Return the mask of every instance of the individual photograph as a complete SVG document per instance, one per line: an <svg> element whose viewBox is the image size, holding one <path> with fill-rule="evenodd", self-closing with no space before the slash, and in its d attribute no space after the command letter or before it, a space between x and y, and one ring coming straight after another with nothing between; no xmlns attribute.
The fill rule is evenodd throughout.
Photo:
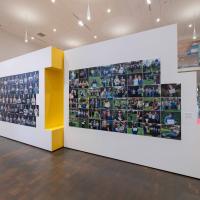
<svg viewBox="0 0 200 200"><path fill-rule="evenodd" d="M181 126L179 125L162 125L161 132L161 136L162 138L173 139L181 140Z"/></svg>
<svg viewBox="0 0 200 200"><path fill-rule="evenodd" d="M127 98L118 98L120 99L116 98L114 99L113 100L113 108L116 109L127 109L127 108L128 104L127 106L128 101L127 103Z"/></svg>
<svg viewBox="0 0 200 200"><path fill-rule="evenodd" d="M159 74L160 72L160 68L161 64L159 59L151 59L147 60L143 60L143 72L146 73L154 73Z"/></svg>
<svg viewBox="0 0 200 200"><path fill-rule="evenodd" d="M181 112L174 112L162 111L161 114L161 123L164 125L180 125L181 123Z"/></svg>
<svg viewBox="0 0 200 200"><path fill-rule="evenodd" d="M161 95L161 89L160 85L145 85L144 88L144 97L160 97Z"/></svg>
<svg viewBox="0 0 200 200"><path fill-rule="evenodd" d="M139 135L144 135L143 124L142 123L128 122L128 126L127 131L128 134Z"/></svg>
<svg viewBox="0 0 200 200"><path fill-rule="evenodd" d="M143 87L139 86L128 86L128 97L142 97L143 95Z"/></svg>
<svg viewBox="0 0 200 200"><path fill-rule="evenodd" d="M144 73L143 72L143 63L142 65L143 61L141 60L139 61L134 61L130 62L130 64L127 69L127 73L130 74Z"/></svg>
<svg viewBox="0 0 200 200"><path fill-rule="evenodd" d="M139 73L138 74L134 74L128 75L127 81L127 85L130 86L143 86L143 74Z"/></svg>
<svg viewBox="0 0 200 200"><path fill-rule="evenodd" d="M181 97L181 84L162 84L161 87L161 96L164 97Z"/></svg>
<svg viewBox="0 0 200 200"><path fill-rule="evenodd" d="M149 85L160 84L160 73L156 73L151 72L147 73L143 73L143 77L144 81L143 80L144 85Z"/></svg>
<svg viewBox="0 0 200 200"><path fill-rule="evenodd" d="M120 121L114 120L113 123L113 130L114 132L123 133L127 133L127 121Z"/></svg>
<svg viewBox="0 0 200 200"><path fill-rule="evenodd" d="M175 112L180 112L181 110L181 98L179 97L164 97L166 98L162 98L161 101L161 109L162 111Z"/></svg>
<svg viewBox="0 0 200 200"><path fill-rule="evenodd" d="M128 109L135 110L143 110L143 108L144 102L142 97L135 97L131 98L128 98Z"/></svg>
<svg viewBox="0 0 200 200"><path fill-rule="evenodd" d="M143 111L128 110L127 114L128 112L127 118L129 122L136 123L140 122L141 124L143 121Z"/></svg>
<svg viewBox="0 0 200 200"><path fill-rule="evenodd" d="M149 97L144 97L144 111L160 111L161 103L161 98Z"/></svg>

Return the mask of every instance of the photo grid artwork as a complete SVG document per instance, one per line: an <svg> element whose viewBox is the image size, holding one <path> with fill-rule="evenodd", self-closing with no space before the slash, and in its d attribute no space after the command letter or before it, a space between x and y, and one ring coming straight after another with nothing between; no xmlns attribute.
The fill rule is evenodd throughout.
<svg viewBox="0 0 200 200"><path fill-rule="evenodd" d="M21 125L25 126L36 127L36 118L39 117L39 106L36 102L37 94L39 94L39 71L35 71L33 72L27 73L10 76L0 78L0 121L2 121Z"/></svg>
<svg viewBox="0 0 200 200"><path fill-rule="evenodd" d="M150 60L143 60L117 64L106 66L89 68L69 71L69 126L116 132L128 134L142 135L181 140L181 84L160 84L160 68L161 64L159 59L152 59Z"/></svg>

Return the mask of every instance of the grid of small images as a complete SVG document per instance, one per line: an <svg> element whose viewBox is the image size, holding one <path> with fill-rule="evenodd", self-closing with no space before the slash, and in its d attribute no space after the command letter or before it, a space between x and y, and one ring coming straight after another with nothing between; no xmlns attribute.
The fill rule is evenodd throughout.
<svg viewBox="0 0 200 200"><path fill-rule="evenodd" d="M3 121L16 124L33 127L36 127L36 119L39 115L39 105L36 104L36 98L38 93L39 95L39 71L35 71L35 72L26 73L22 74L4 77L0 78L0 121Z"/></svg>
<svg viewBox="0 0 200 200"><path fill-rule="evenodd" d="M181 139L181 84L160 84L160 59L150 59L148 60L142 60L97 67L75 70L69 71L69 126L75 127L109 131L127 134L142 135L164 138L177 139Z"/></svg>

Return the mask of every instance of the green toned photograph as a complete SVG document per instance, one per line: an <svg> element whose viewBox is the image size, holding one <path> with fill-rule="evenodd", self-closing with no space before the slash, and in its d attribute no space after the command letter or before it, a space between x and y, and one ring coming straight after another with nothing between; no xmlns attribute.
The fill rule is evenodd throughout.
<svg viewBox="0 0 200 200"><path fill-rule="evenodd" d="M118 99L116 97L113 101L113 109L127 109L127 98L122 98Z"/></svg>
<svg viewBox="0 0 200 200"><path fill-rule="evenodd" d="M159 111L160 109L161 103L161 99L159 98L149 97L145 97L144 100L144 110L147 111Z"/></svg>

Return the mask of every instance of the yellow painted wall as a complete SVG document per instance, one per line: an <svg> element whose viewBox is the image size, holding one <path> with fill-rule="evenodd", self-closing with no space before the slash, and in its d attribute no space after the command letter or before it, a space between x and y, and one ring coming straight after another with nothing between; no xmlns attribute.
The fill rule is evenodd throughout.
<svg viewBox="0 0 200 200"><path fill-rule="evenodd" d="M52 67L46 68L45 71L45 128L52 131L52 149L53 151L64 146L63 141L64 141L63 136L64 138L64 52L58 49L54 48L52 48Z"/></svg>

